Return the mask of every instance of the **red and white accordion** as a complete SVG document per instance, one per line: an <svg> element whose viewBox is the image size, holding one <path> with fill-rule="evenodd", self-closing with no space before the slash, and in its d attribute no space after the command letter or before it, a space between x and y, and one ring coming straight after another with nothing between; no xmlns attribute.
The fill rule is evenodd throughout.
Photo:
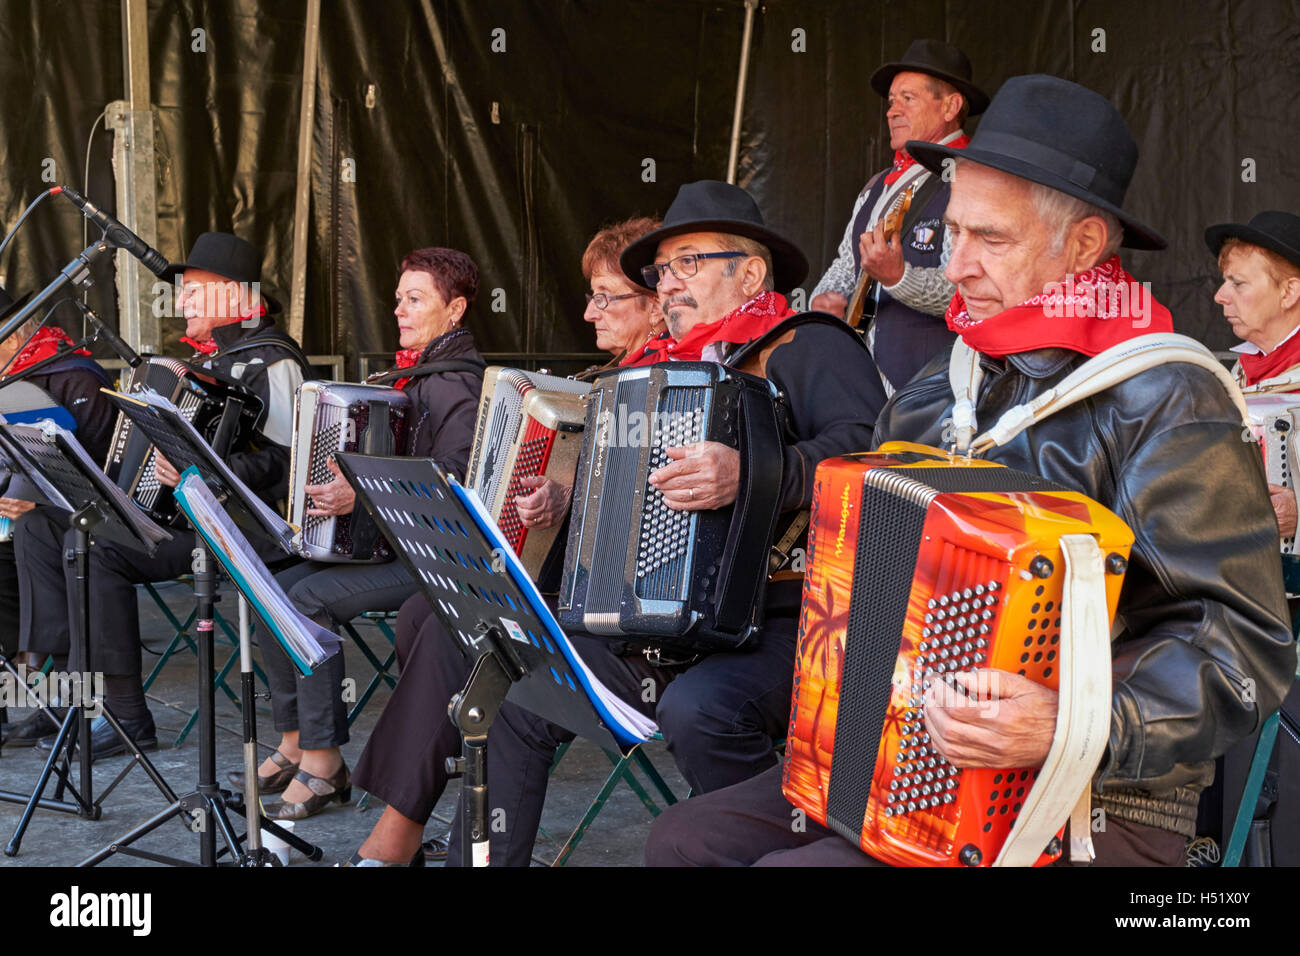
<svg viewBox="0 0 1300 956"><path fill-rule="evenodd" d="M323 381L307 381L300 386L296 397L289 481L289 522L300 529L299 552L309 559L325 562L375 563L391 559L391 551L371 519L359 508L349 515L329 516L306 515L312 501L304 490L307 485L326 484L334 477L327 464L336 452L354 452L370 455L392 456L405 454L413 402L405 392L392 387Z"/></svg>
<svg viewBox="0 0 1300 956"><path fill-rule="evenodd" d="M241 438L252 433L262 412L262 400L243 387L212 372L172 358L154 357L135 368L125 391L129 393L149 389L170 400L221 457L227 455ZM155 476L156 448L125 414L119 412L105 469L107 476L153 518L161 524L178 520L179 510L168 487L162 486Z"/></svg>
<svg viewBox="0 0 1300 956"><path fill-rule="evenodd" d="M514 500L533 491L522 483L527 478L543 476L566 486L573 486L585 419L585 398L591 387L587 383L545 374L495 366L486 369L466 486L474 490L529 574L536 578L561 526L542 529L524 528Z"/></svg>
<svg viewBox="0 0 1300 956"><path fill-rule="evenodd" d="M1087 787L1107 742L1110 712L1110 629L1133 536L1123 521L1093 500L1034 475L916 445L889 442L877 452L827 460L816 471L783 789L791 802L877 859L893 865L1046 864L1061 854L1059 831ZM946 693L954 674L972 672L995 685L1001 670L1056 689L1060 708L1052 750L1042 768L960 769L933 747L925 722L926 695L937 681ZM999 859L1015 839L1016 859ZM973 698L994 707L996 693Z"/></svg>

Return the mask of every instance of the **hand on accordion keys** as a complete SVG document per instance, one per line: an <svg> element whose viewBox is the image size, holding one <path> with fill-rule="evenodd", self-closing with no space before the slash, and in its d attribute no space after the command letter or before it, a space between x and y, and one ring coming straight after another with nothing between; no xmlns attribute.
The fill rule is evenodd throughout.
<svg viewBox="0 0 1300 956"><path fill-rule="evenodd" d="M1268 488L1272 505L1278 522L1280 536L1284 538L1294 537L1297 529L1297 503L1295 491L1287 487L1269 483Z"/></svg>
<svg viewBox="0 0 1300 956"><path fill-rule="evenodd" d="M154 476L161 485L174 489L179 483L180 475L174 466L165 458L160 450L155 450L154 463Z"/></svg>
<svg viewBox="0 0 1300 956"><path fill-rule="evenodd" d="M311 499L312 507L306 509L305 514L313 516L334 516L350 514L354 510L355 500L355 491L343 477L332 456L328 461L328 467L335 477L329 483L319 484L309 484L304 487L304 491Z"/></svg>
<svg viewBox="0 0 1300 956"><path fill-rule="evenodd" d="M740 459L738 450L722 443L705 441L664 450L672 462L651 473L648 481L663 494L665 503L676 510L708 510L722 508L734 502L739 490Z"/></svg>
<svg viewBox="0 0 1300 956"><path fill-rule="evenodd" d="M952 682L959 685L966 693L941 680L935 680L926 692L924 716L926 727L937 750L954 765L961 768L1037 767L1042 765L1050 749L1055 731L1058 703L1056 691L1014 673L993 668L952 674Z"/></svg>
<svg viewBox="0 0 1300 956"><path fill-rule="evenodd" d="M540 475L536 475L521 479L521 484L528 488L534 489L530 494L516 496L515 503L521 521L526 528L535 529L544 529L556 526L562 522L569 507L572 488Z"/></svg>

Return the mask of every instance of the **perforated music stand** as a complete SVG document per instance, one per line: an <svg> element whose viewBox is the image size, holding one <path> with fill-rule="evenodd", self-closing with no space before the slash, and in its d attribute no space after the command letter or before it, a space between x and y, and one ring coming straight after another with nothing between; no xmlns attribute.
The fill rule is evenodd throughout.
<svg viewBox="0 0 1300 956"><path fill-rule="evenodd" d="M22 474L48 497L62 497L73 509L69 522L74 532L74 556L76 605L75 638L83 667L89 668L89 551L92 535L153 554L159 541L172 537L154 523L101 472L70 432L50 422L41 425L0 425L0 447L13 470ZM101 713L134 758L96 800L93 789L90 711L94 702L87 698L91 690L83 686L76 706L70 706L56 736L54 745L30 796L0 790L0 800L26 805L4 854L15 857L36 808L73 813L87 819L99 819L103 802L138 762L165 799L176 800L167 783L106 706ZM74 787L70 779L71 752L80 737L80 788ZM52 774L59 778L53 800L42 797ZM22 683L22 677L5 661L5 670ZM71 802L62 799L64 788L73 796ZM53 720L43 702L36 703Z"/></svg>
<svg viewBox="0 0 1300 956"><path fill-rule="evenodd" d="M260 845L260 829L267 829L313 860L320 860L323 851L264 817L254 817L251 811L256 804L257 774L246 774L249 791L242 802L233 799L216 784L214 670L214 604L217 599L213 557L201 535L196 532L193 566L199 670L199 775L196 789L173 802L171 806L82 861L80 866L93 866L117 853L183 866L182 861L134 849L131 844L172 818L184 814L200 837L200 863L204 866L217 866L216 831L220 831L233 861L240 866L268 865L273 856ZM108 399L139 427L179 473L193 467L240 525L259 537L270 540L291 555L292 528L267 509L257 507L252 493L172 404L153 405L129 395L103 389ZM255 746L254 697L251 666L241 670L241 701L246 747ZM227 807L249 817L246 851L226 812ZM241 645L246 644L248 635L241 629ZM240 653L243 661L249 661L247 653Z"/></svg>
<svg viewBox="0 0 1300 956"><path fill-rule="evenodd" d="M452 768L465 776L462 824L466 865L482 865L487 855L486 747L489 728L505 698L609 749L625 751L642 740L623 728L596 696L562 630L499 531L471 494L429 460L340 454L335 459L365 507L428 598L434 610L473 666L465 688L450 701L449 712L462 733L463 757Z"/></svg>

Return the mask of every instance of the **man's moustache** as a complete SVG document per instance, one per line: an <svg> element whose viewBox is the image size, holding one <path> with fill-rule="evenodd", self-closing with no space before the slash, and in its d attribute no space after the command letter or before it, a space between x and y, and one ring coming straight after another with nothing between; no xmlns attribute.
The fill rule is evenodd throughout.
<svg viewBox="0 0 1300 956"><path fill-rule="evenodd" d="M698 308L698 304L694 298L685 292L671 297L661 305L661 311L666 318L669 315L672 307L676 305L683 305L694 308Z"/></svg>

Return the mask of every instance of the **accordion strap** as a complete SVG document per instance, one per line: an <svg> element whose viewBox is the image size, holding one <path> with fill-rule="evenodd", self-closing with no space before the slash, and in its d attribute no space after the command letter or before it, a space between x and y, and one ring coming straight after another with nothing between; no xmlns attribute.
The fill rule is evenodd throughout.
<svg viewBox="0 0 1300 956"><path fill-rule="evenodd" d="M1060 827L1090 793L1091 781L1108 743L1111 708L1110 624L1105 587L1104 556L1095 538L1088 534L1063 535L1060 540L1064 559L1063 616L1059 663L1058 713L1052 746L1027 799L993 866L1032 866ZM1077 834L1072 826L1072 842L1087 840L1085 851L1091 857L1090 829Z"/></svg>
<svg viewBox="0 0 1300 956"><path fill-rule="evenodd" d="M1242 386L1242 393L1248 396L1259 395L1280 394L1300 390L1300 366L1288 370L1282 374L1265 379L1250 386Z"/></svg>
<svg viewBox="0 0 1300 956"><path fill-rule="evenodd" d="M740 633L752 619L754 607L762 601L766 582L766 560L771 547L777 519L777 509L760 503L779 501L782 468L773 464L782 461L782 443L775 403L766 392L756 387L743 387L740 393L740 473L739 488L718 579L721 584L715 600L715 618L717 629L729 633ZM737 562L747 562L764 561L764 574L735 574Z"/></svg>
<svg viewBox="0 0 1300 956"><path fill-rule="evenodd" d="M979 362L979 353L958 337L954 343L950 357L949 380L955 398L952 416L955 452L968 455L977 423L975 407L984 372Z"/></svg>
<svg viewBox="0 0 1300 956"><path fill-rule="evenodd" d="M1085 362L1057 384L1029 402L1007 410L991 428L973 440L969 450L973 454L985 453L997 445L1004 445L1031 426L1068 407L1154 367L1175 362L1196 365L1212 373L1236 405L1244 427L1249 428L1250 416L1240 388L1231 375L1205 346L1189 337L1173 333L1156 333L1136 337L1105 350ZM949 374L956 388L957 349L955 346ZM970 392L972 399L978 388L977 384ZM955 407L954 422L960 427Z"/></svg>
<svg viewBox="0 0 1300 956"><path fill-rule="evenodd" d="M366 384L385 385L402 378L418 378L433 374L447 372L469 372L482 377L486 369L485 363L467 360L450 359L399 369L394 369L368 377Z"/></svg>

